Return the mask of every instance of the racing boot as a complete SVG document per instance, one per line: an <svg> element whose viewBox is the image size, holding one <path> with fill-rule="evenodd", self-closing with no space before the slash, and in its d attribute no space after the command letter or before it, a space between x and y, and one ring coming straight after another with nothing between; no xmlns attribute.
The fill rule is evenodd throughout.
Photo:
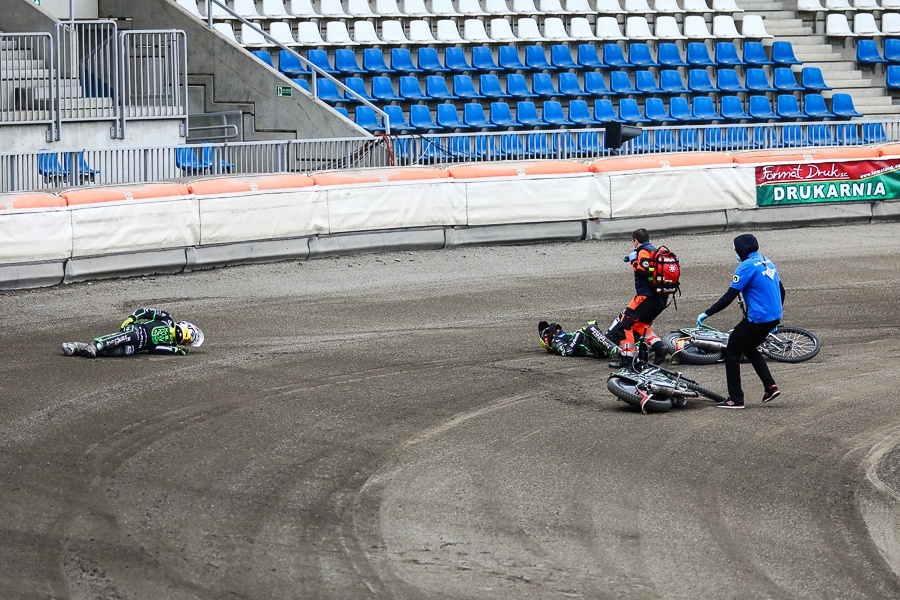
<svg viewBox="0 0 900 600"><path fill-rule="evenodd" d="M90 358L97 358L96 348L92 343L90 344L78 342L66 342L62 344L62 350L64 355L69 356L78 355Z"/></svg>
<svg viewBox="0 0 900 600"><path fill-rule="evenodd" d="M665 345L662 340L658 340L652 344L650 349L653 351L654 355L653 361L652 361L654 365L661 365L665 361L667 354Z"/></svg>
<svg viewBox="0 0 900 600"><path fill-rule="evenodd" d="M62 351L65 356L72 356L76 354L77 348L77 342L63 342L62 345Z"/></svg>
<svg viewBox="0 0 900 600"><path fill-rule="evenodd" d="M610 362L609 367L613 369L620 369L631 365L634 358L634 354L621 354L617 359Z"/></svg>

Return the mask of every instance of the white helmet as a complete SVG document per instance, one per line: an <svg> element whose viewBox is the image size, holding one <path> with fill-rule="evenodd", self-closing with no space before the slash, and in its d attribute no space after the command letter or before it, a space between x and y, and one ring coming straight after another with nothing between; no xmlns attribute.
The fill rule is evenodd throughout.
<svg viewBox="0 0 900 600"><path fill-rule="evenodd" d="M185 345L193 347L200 347L204 341L205 337L202 331L195 325L189 322L181 321L176 323L175 328L175 340L177 345Z"/></svg>

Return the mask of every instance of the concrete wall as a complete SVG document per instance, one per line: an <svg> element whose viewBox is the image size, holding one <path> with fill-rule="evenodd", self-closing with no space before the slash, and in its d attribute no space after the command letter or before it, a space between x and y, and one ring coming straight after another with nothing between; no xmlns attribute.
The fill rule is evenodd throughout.
<svg viewBox="0 0 900 600"><path fill-rule="evenodd" d="M32 2L40 5L40 8L57 19L68 19L70 16L70 8L74 8L74 18L79 19L97 19L97 0L76 0L70 5L70 0L32 0ZM22 4L21 0L17 3Z"/></svg>

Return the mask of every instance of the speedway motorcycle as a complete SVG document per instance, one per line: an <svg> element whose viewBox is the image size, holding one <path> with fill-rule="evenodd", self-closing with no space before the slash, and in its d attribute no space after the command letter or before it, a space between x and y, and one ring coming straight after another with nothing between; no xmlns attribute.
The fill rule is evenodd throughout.
<svg viewBox="0 0 900 600"><path fill-rule="evenodd" d="M705 365L721 361L730 335L729 331L721 331L709 325L703 324L697 327L686 327L665 335L663 341L672 361L686 364ZM778 325L767 337L759 347L760 353L776 362L797 363L809 360L817 355L820 349L820 341L813 333L801 328Z"/></svg>

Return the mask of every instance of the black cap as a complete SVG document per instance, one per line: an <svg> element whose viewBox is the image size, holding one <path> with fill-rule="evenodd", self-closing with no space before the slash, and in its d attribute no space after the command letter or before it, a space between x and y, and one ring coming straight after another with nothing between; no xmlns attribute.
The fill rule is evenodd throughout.
<svg viewBox="0 0 900 600"><path fill-rule="evenodd" d="M734 248L739 258L743 261L752 253L758 251L759 247L758 242L754 235L747 233L749 234L742 234L734 238Z"/></svg>

